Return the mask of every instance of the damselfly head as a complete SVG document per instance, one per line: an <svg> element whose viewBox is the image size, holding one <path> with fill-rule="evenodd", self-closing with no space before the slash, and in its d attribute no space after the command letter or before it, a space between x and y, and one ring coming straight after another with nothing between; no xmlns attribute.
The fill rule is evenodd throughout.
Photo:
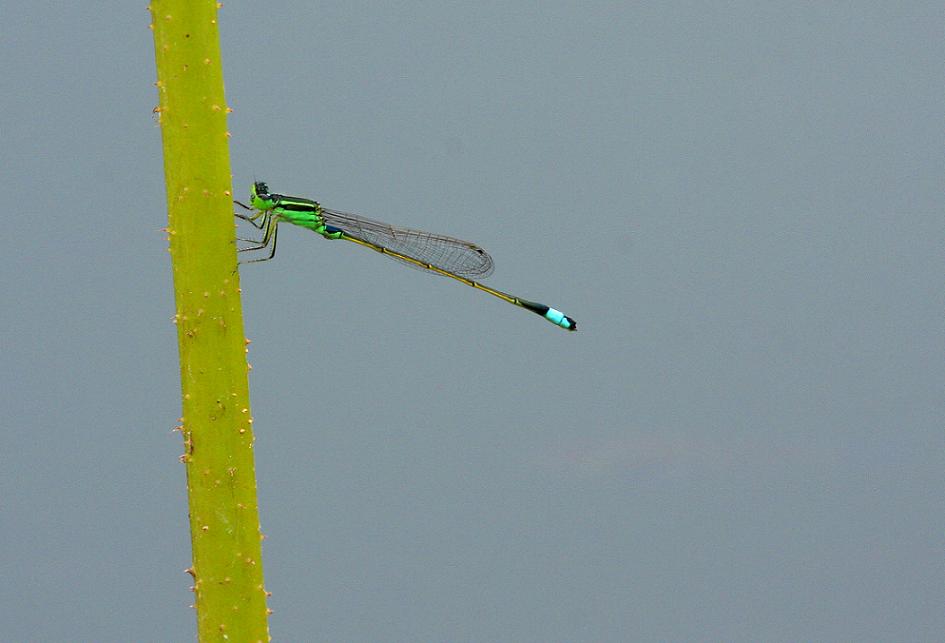
<svg viewBox="0 0 945 643"><path fill-rule="evenodd" d="M267 186L265 182L257 181L252 185L250 200L252 206L259 210L267 210L273 208L273 200L270 194Z"/></svg>

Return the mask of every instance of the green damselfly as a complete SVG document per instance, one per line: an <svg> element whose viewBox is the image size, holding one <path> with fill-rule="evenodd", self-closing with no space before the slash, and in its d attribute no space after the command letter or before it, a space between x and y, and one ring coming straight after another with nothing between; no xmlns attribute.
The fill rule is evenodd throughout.
<svg viewBox="0 0 945 643"><path fill-rule="evenodd" d="M328 239L343 239L371 249L415 268L450 278L537 314L559 327L572 331L577 327L575 320L549 306L520 298L484 285L474 280L486 277L493 272L493 260L485 250L473 243L450 237L421 231L397 227L357 215L329 209L310 199L270 193L265 182L255 182L251 190L250 205L235 201L237 205L253 213L249 215L235 213L238 218L249 222L264 233L261 240L240 239L254 242L252 246L239 248L240 252L269 249L268 256L248 262L267 261L275 256L278 224L283 221L311 230Z"/></svg>

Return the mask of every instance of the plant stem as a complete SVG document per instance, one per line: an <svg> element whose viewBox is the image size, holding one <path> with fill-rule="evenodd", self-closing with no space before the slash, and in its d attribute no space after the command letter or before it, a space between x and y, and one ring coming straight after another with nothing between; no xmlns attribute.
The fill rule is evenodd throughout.
<svg viewBox="0 0 945 643"><path fill-rule="evenodd" d="M155 47L159 104L156 110L162 130L169 225L168 229L174 281L183 404L181 427L186 451L181 459L186 464L193 563L187 571L193 575L199 640L264 641L269 640L253 455L252 417L249 409L248 372L235 247L226 113L217 20L218 3L205 0L152 0L150 6Z"/></svg>

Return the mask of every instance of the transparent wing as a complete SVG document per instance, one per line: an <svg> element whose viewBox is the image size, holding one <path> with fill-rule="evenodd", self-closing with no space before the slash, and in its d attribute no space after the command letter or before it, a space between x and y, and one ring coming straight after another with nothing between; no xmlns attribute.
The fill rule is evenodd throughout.
<svg viewBox="0 0 945 643"><path fill-rule="evenodd" d="M494 264L489 254L476 244L455 238L412 229L401 228L353 214L321 207L321 213L325 224L339 229L349 236L386 248L461 276L472 278L485 278L493 272ZM408 262L403 261L392 255L386 255L416 269L426 270Z"/></svg>

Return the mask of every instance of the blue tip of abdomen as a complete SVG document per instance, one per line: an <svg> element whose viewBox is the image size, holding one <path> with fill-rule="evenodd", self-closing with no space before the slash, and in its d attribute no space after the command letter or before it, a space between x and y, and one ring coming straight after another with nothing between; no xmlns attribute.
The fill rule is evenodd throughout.
<svg viewBox="0 0 945 643"><path fill-rule="evenodd" d="M545 312L544 317L551 322L561 327L572 331L576 330L576 323L577 322L560 311L549 307L547 311Z"/></svg>

